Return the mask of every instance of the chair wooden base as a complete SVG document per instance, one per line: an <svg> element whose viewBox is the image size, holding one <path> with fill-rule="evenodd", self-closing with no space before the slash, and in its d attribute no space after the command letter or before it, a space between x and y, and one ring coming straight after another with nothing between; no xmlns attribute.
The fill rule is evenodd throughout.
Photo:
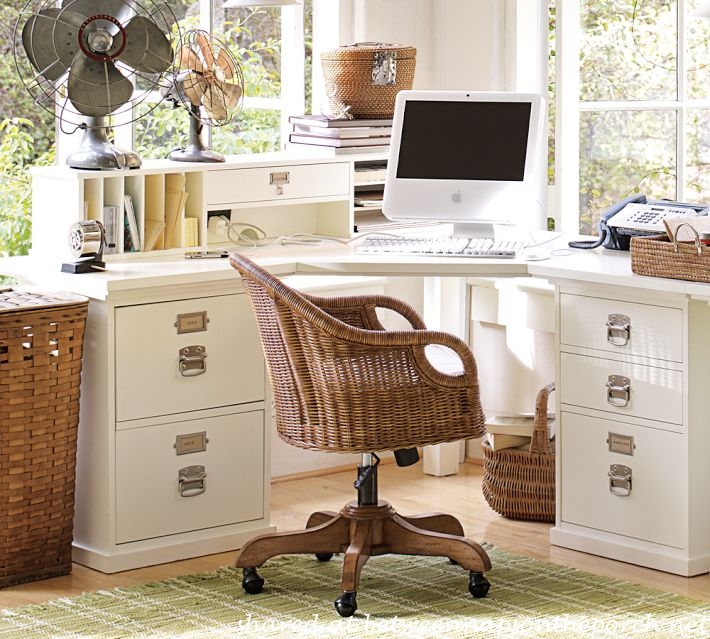
<svg viewBox="0 0 710 639"><path fill-rule="evenodd" d="M360 505L356 502L350 502L338 513L327 511L314 512L309 518L304 530L262 535L251 540L243 547L235 565L244 569L243 587L249 593L261 592L264 580L256 574L256 568L273 556L284 554L314 554L321 560L328 560L334 553L344 553L341 579L342 594L335 602L336 608L341 616L350 616L356 610L355 597L362 568L370 557L384 554L423 555L447 557L470 572L469 590L474 597L483 597L488 593L489 583L482 574L491 568L490 559L480 545L465 537L460 522L451 515L435 513L406 517L398 514L389 503L381 500L375 505Z"/></svg>

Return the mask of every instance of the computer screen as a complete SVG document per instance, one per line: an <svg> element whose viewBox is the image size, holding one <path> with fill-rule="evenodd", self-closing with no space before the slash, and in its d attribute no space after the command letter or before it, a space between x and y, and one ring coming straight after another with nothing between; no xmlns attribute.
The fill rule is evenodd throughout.
<svg viewBox="0 0 710 639"><path fill-rule="evenodd" d="M472 237L490 237L496 225L508 224L532 227L538 215L537 197L540 172L537 160L543 120L543 101L538 94L509 92L437 91L412 90L399 92L396 99L389 159L383 199L383 214L393 220L454 222L456 234Z"/></svg>

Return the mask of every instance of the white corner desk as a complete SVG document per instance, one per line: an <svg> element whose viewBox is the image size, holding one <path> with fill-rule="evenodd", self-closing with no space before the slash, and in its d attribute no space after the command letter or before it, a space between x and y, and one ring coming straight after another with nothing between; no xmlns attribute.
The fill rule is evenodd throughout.
<svg viewBox="0 0 710 639"><path fill-rule="evenodd" d="M239 547L247 537L270 529L269 516L268 398L257 338L238 277L226 259L184 260L180 254L108 262L107 271L82 276L59 273L59 265L34 258L0 259L0 270L34 286L77 292L91 299L85 346L79 439L75 560L107 572ZM710 285L638 276L631 272L629 254L601 249L564 251L548 260L393 257L359 256L352 245L329 244L318 247L239 249L278 275L309 274L467 278L477 276L543 278L554 286L557 383L557 508L551 543L682 575L694 575L710 571L710 414L703 398L710 390ZM183 350L197 344L207 350L206 364L191 352L182 360L190 375L180 376L175 369ZM176 470L188 473L187 490L181 493ZM201 481L195 466L208 469Z"/></svg>

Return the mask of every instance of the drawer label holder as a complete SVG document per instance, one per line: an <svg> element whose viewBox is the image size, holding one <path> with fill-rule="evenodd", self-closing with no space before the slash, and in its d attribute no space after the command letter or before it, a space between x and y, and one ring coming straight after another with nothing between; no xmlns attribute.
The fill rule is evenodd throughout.
<svg viewBox="0 0 710 639"><path fill-rule="evenodd" d="M207 325L209 321L206 310L188 313L178 314L174 325L177 330L177 334L182 334L205 331L207 330Z"/></svg>
<svg viewBox="0 0 710 639"><path fill-rule="evenodd" d="M206 431L186 434L177 434L174 446L177 455L188 454L207 451L206 450L207 443L209 442Z"/></svg>
<svg viewBox="0 0 710 639"><path fill-rule="evenodd" d="M280 171L278 172L271 172L269 176L269 181L270 185L275 185L277 190L277 195L284 195L284 186L290 183L290 171Z"/></svg>
<svg viewBox="0 0 710 639"><path fill-rule="evenodd" d="M609 452L617 453L632 456L634 455L635 445L633 436L625 435L609 432L606 442L607 442Z"/></svg>
<svg viewBox="0 0 710 639"><path fill-rule="evenodd" d="M179 469L178 474L178 488L179 492L182 497L193 497L204 493L206 489L206 473L205 466L199 465L193 465Z"/></svg>

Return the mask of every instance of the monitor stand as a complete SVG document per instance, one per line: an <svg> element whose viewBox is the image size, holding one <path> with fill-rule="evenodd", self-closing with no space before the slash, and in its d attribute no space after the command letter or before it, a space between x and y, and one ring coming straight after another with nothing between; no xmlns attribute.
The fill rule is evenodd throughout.
<svg viewBox="0 0 710 639"><path fill-rule="evenodd" d="M457 237L484 239L495 239L495 227L493 223L479 222L458 222L454 224L452 236Z"/></svg>

